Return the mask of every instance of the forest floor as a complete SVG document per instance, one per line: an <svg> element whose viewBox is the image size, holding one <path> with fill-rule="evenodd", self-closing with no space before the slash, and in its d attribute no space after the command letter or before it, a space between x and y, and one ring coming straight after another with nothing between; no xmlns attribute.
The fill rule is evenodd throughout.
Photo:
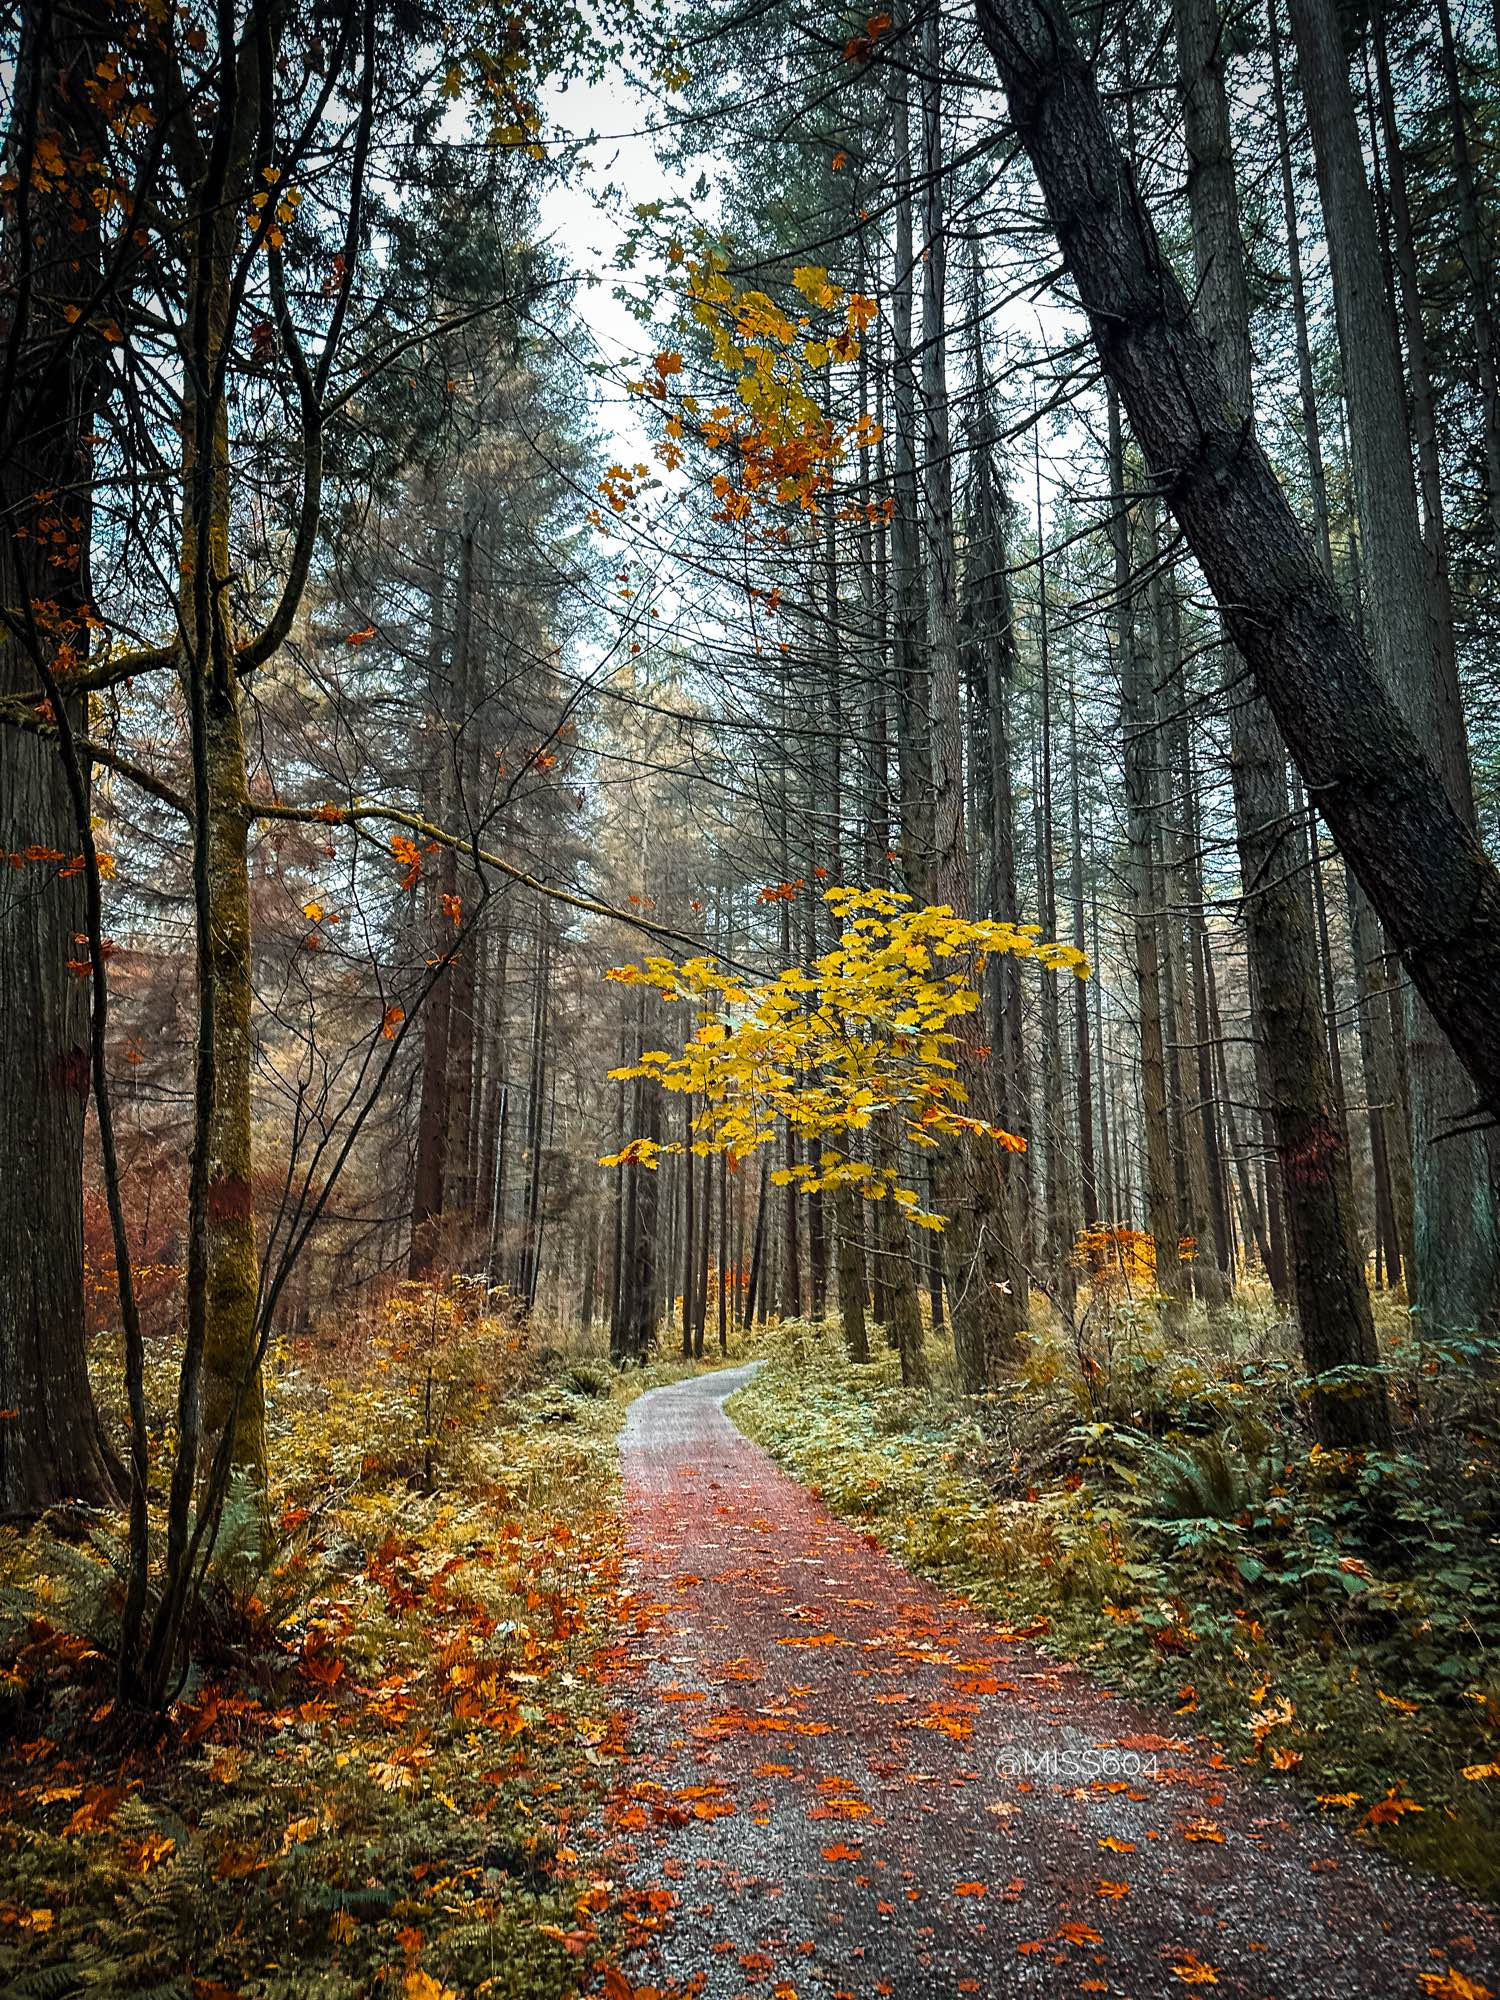
<svg viewBox="0 0 1500 2000"><path fill-rule="evenodd" d="M1281 1525L1276 1556L1245 1516L1151 1564L1141 1535L1054 1450L1066 1385L1039 1377L1005 1411L980 1413L948 1388L901 1391L890 1355L853 1369L835 1327L772 1328L755 1375L663 1363L621 1376L594 1358L543 1352L489 1321L435 1341L425 1296L336 1349L295 1351L270 1386L279 1547L272 1568L228 1546L197 1617L192 1671L169 1715L149 1731L115 1712L111 1656L124 1553L108 1517L51 1517L25 1535L0 1531L0 1989L17 2000L156 1995L178 2000L560 2000L583 1991L612 2000L803 2000L1025 1991L1157 1995L1191 1985L1261 1996L1421 1993L1475 2000L1500 1989L1500 1933L1470 1890L1488 1887L1484 1809L1499 1773L1490 1712L1464 1689L1438 1700L1457 1641L1441 1603L1400 1600L1436 1638L1415 1641L1381 1605L1380 1650L1347 1622L1332 1653L1306 1642L1327 1610L1299 1568L1297 1601L1317 1615L1292 1646L1272 1614L1304 1529ZM1373 1594L1379 1579L1341 1527L1325 1565ZM1277 1477L1315 1526L1338 1511L1284 1468ZM1468 1592L1475 1551L1452 1529L1446 1590ZM1213 1577L1243 1591L1215 1652ZM1371 1842L1441 1865L1457 1885L1394 1866ZM1173 1374L1174 1420L1195 1421L1192 1392ZM790 1478L722 1414L731 1409L797 1477ZM1015 1443L1013 1425L1035 1407L1050 1426ZM153 1394L164 1417L172 1372L165 1352Z"/></svg>
<svg viewBox="0 0 1500 2000"><path fill-rule="evenodd" d="M159 1727L125 1724L114 1707L112 1653L125 1552L118 1522L50 1516L26 1535L0 1530L0 1988L10 2000L159 1995L165 2000L458 2000L551 2000L596 1984L631 1899L622 1904L572 1826L598 1804L624 1747L593 1661L616 1629L621 1525L617 1438L632 1395L681 1371L657 1367L620 1382L603 1362L530 1364L513 1331L492 1327L442 1342L441 1373L428 1376L426 1347L399 1324L361 1361L350 1351L297 1357L270 1384L279 1551L269 1572L228 1550L197 1619L193 1673ZM164 1355L157 1390L165 1410L171 1357Z"/></svg>
<svg viewBox="0 0 1500 2000"><path fill-rule="evenodd" d="M1483 1907L1444 1885L1403 1872L1279 1790L1243 1776L1168 1713L1111 1695L1096 1681L915 1578L789 1479L723 1416L722 1400L746 1375L683 1382L637 1401L624 1432L629 1637L617 1673L635 1717L629 1773L605 1809L616 1866L639 1884L660 1884L661 1935L624 1961L632 1977L710 1996L907 1996L997 1992L1159 1994L1196 1986L1253 1996L1480 1995L1500 1973L1500 1928Z"/></svg>

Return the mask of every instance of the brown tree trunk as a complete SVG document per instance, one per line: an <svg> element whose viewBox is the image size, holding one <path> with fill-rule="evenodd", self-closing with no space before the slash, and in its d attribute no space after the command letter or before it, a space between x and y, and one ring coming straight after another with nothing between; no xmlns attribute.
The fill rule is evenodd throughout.
<svg viewBox="0 0 1500 2000"><path fill-rule="evenodd" d="M1282 1178L1294 1295L1317 1428L1324 1443L1377 1447L1389 1443L1390 1425L1383 1382L1366 1372L1378 1363L1346 1136L1336 1110L1312 930L1287 851L1292 826L1284 750L1269 709L1260 696L1238 688L1238 662L1230 655L1231 752L1247 943L1257 972L1276 1151ZM1173 0L1191 172L1189 190L1202 319L1229 397L1247 425L1252 421L1250 330L1228 109L1220 49L1220 22L1213 0Z"/></svg>
<svg viewBox="0 0 1500 2000"><path fill-rule="evenodd" d="M1166 1066L1160 979L1158 914L1161 900L1151 829L1156 731L1155 696L1147 663L1139 643L1127 513L1123 441L1117 397L1109 392L1109 457L1123 760L1135 982L1139 1013L1146 1215L1155 1251L1157 1286L1170 1307L1181 1301L1183 1289L1167 1113Z"/></svg>
<svg viewBox="0 0 1500 2000"><path fill-rule="evenodd" d="M0 1202L0 1429L0 1516L32 1515L63 1499L99 1504L118 1496L120 1475L101 1431L87 1371L83 1255L83 1155L91 1055L86 960L86 896L76 812L57 744L26 730L0 727ZM37 175L28 182L24 239L14 196L8 198L0 261L0 351L11 341L16 366L0 429L0 696L32 692L39 682L32 647L51 665L62 647L86 659L93 417L100 396L98 343L84 330L69 351L71 321L93 308L101 257L96 217L84 188L49 186ZM50 139L70 164L96 153L98 115L87 94L101 50L79 26L87 16L26 9L6 169L18 176L29 171L23 150ZM83 726L82 702L69 720Z"/></svg>

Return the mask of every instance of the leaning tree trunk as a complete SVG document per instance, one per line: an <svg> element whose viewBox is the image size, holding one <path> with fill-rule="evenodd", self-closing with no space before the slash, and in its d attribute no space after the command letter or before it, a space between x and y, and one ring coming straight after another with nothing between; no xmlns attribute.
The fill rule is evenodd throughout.
<svg viewBox="0 0 1500 2000"><path fill-rule="evenodd" d="M976 0L978 22L1004 84L1014 124L1039 179L1064 260L1088 316L1096 348L1129 413L1133 431L1335 840L1369 894L1412 979L1473 1079L1482 1106L1500 1116L1500 877L1446 791L1420 739L1377 672L1304 536L1262 450L1237 411L1108 126L1096 85L1058 0Z"/></svg>
<svg viewBox="0 0 1500 2000"><path fill-rule="evenodd" d="M97 1503L116 1497L120 1480L95 1410L85 1359L83 1138L90 1071L86 902L77 817L57 743L19 728L2 728L0 736L0 1154L0 1411L0 1516L32 1515L63 1499ZM70 324L92 305L101 260L97 220L86 191L31 178L24 241L10 201L0 256L0 351L10 343L16 366L0 429L0 695L33 694L39 681L35 652L53 666L61 650L86 658L93 411L100 396L98 343ZM86 93L99 50L41 10L28 8L16 75L18 103L35 107L12 128L8 169L26 174L25 150L48 138L70 163L98 150L97 113ZM83 725L83 703L68 719Z"/></svg>

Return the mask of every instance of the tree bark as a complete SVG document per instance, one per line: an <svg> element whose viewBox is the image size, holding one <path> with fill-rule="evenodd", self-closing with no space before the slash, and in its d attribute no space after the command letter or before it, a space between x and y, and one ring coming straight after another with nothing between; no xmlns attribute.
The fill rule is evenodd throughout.
<svg viewBox="0 0 1500 2000"><path fill-rule="evenodd" d="M1388 696L1432 752L1451 808L1472 829L1474 802L1460 690L1432 618L1431 577L1419 523L1398 354L1340 24L1331 0L1292 0L1291 15L1328 239L1375 657ZM1429 1009L1414 994L1408 1012L1417 1233L1414 1305L1428 1333L1472 1330L1487 1322L1494 1308L1497 1267L1497 1215L1486 1140L1474 1127L1474 1095ZM1358 874L1361 857L1351 848L1347 855ZM1432 1000L1412 966L1421 997Z"/></svg>
<svg viewBox="0 0 1500 2000"><path fill-rule="evenodd" d="M1416 986L1468 1070L1483 1108L1500 1116L1500 877L1449 797L1418 736L1376 671L1295 519L1263 452L1235 409L1105 120L1097 88L1056 0L977 0L978 26L997 63L1016 129L1037 173L1065 262L1087 313L1097 350L1131 417L1133 431L1339 848L1367 890Z"/></svg>
<svg viewBox="0 0 1500 2000"><path fill-rule="evenodd" d="M30 731L5 727L0 738L0 1160L0 1410L0 1516L29 1516L65 1499L99 1504L118 1496L120 1477L94 1407L86 1362L83 1178L85 1116L89 1090L89 992L85 946L87 902L75 808L57 744ZM23 205L11 198L0 248L0 346L15 358L12 386L0 427L0 696L35 689L34 647L51 663L63 648L80 664L86 657L93 414L101 394L98 342L84 327L74 341L69 322L94 309L100 262L98 219L84 186L51 185L30 173L24 150L50 138L68 163L98 155L98 114L86 92L101 50L87 35L85 12L64 17L25 9L7 170L28 180ZM68 719L82 727L84 703Z"/></svg>
<svg viewBox="0 0 1500 2000"><path fill-rule="evenodd" d="M1237 688L1238 662L1230 655L1231 751L1247 942L1257 973L1275 1142L1285 1202L1293 1288L1307 1373L1313 1382L1314 1417L1322 1442L1350 1446L1384 1446L1391 1435L1383 1381L1368 1373L1378 1362L1346 1135L1337 1113L1311 924L1289 859L1287 833L1306 816L1290 814L1284 750L1269 708L1257 693ZM1220 24L1214 0L1173 0L1190 169L1189 192L1202 319L1223 383L1248 428L1253 419L1250 332L1228 107L1220 51ZM1318 1386L1332 1372L1334 1385Z"/></svg>

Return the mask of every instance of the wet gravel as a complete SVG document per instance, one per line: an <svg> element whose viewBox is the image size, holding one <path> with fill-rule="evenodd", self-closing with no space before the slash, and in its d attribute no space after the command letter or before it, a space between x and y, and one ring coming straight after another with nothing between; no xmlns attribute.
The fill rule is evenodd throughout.
<svg viewBox="0 0 1500 2000"><path fill-rule="evenodd" d="M627 1773L605 1814L616 1867L628 1885L634 1944L622 1964L635 1987L787 2000L1006 1994L1231 1995L1280 2000L1435 1994L1471 2000L1500 1985L1500 1933L1495 1914L1446 1885L1415 1879L1349 1839L1281 1791L1241 1777L1169 1717L1111 1693L906 1573L866 1537L837 1520L732 1426L720 1405L749 1375L742 1369L650 1392L635 1404L621 1442L628 1518L626 1636L613 1664L616 1703L629 1713Z"/></svg>

